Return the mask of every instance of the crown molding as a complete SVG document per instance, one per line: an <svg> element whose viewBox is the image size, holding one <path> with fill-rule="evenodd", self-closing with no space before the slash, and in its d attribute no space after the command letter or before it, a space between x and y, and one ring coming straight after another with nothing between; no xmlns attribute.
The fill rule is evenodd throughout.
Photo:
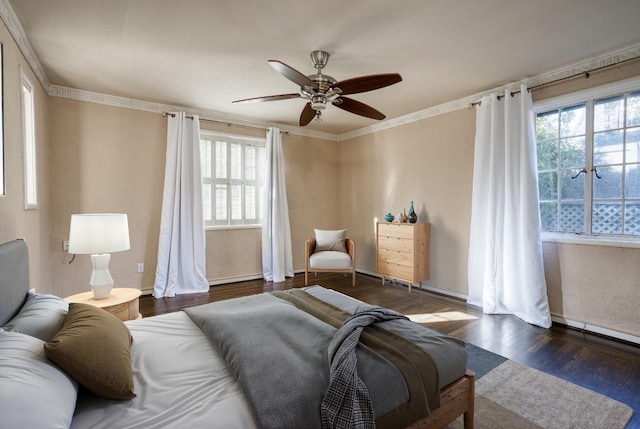
<svg viewBox="0 0 640 429"><path fill-rule="evenodd" d="M8 0L0 0L0 17L6 26L26 60L44 89L48 91L50 84L42 66L40 63L33 50L24 31L22 26Z"/></svg>
<svg viewBox="0 0 640 429"><path fill-rule="evenodd" d="M339 142L419 121L458 110L468 108L474 103L478 102L482 97L494 93L519 90L522 84L528 87L533 87L569 77L603 67L610 66L629 60L640 57L640 43L626 47L577 63L567 66L533 77L499 87L480 93L425 109L416 112L339 135Z"/></svg>
<svg viewBox="0 0 640 429"><path fill-rule="evenodd" d="M261 121L247 117L208 110L190 108L182 106L170 105L99 93L54 85L49 85L48 95L50 96L100 104L129 109L162 114L164 112L184 111L190 114L196 114L202 119L226 124L265 129L272 127L277 127L282 131L290 134L332 141L338 141L338 136L334 134L301 128L270 122Z"/></svg>

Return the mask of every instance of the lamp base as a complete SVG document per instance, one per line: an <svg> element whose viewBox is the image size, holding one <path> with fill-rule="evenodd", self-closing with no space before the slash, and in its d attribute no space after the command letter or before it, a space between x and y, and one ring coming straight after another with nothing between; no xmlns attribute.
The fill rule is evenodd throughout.
<svg viewBox="0 0 640 429"><path fill-rule="evenodd" d="M91 287L94 295L94 299L105 299L109 297L114 283L109 271L108 266L110 259L110 254L93 254L91 257L93 269L90 282Z"/></svg>

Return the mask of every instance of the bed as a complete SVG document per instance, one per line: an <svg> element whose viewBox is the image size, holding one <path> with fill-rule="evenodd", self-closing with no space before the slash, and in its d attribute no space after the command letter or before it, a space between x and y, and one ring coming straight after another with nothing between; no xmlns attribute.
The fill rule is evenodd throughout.
<svg viewBox="0 0 640 429"><path fill-rule="evenodd" d="M103 310L83 304L67 304L62 299L30 290L27 245L18 240L0 245L0 383L0 414L8 427L139 428L219 427L224 428L290 427L322 427L325 416L318 409L328 385L335 385L330 371L326 348L343 322L355 314L379 309L318 285L281 293L262 294L203 305L182 311L123 323ZM396 317L365 328L355 349L358 375L365 385L377 427L442 428L464 413L464 428L473 428L474 374L466 369L467 358L464 342Z"/></svg>

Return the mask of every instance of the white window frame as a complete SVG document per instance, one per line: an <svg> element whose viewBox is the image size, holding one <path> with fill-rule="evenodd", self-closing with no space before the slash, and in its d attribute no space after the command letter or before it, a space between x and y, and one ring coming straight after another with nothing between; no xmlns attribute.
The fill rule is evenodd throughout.
<svg viewBox="0 0 640 429"><path fill-rule="evenodd" d="M266 140L262 138L201 130L200 140L201 144L201 157L207 156L207 152L211 154L211 172L205 172L205 163L203 158L201 163L203 190L203 205L205 224L205 229L209 230L220 229L237 229L262 228L262 206L264 198L264 171L265 165L256 160L254 179L248 178L245 174L246 152L244 147L253 146L258 150L262 148L264 154L266 146ZM226 154L226 176L216 178L215 141L222 141L227 143ZM231 178L231 144L240 145L241 167L241 178ZM217 184L226 188L226 200L224 204L226 208L226 220L215 220L216 207L218 203L216 189ZM255 187L255 217L251 218L247 217L245 202L246 191L247 187ZM232 185L240 189L240 203L241 218L232 220ZM202 150L203 141L210 142L210 152ZM206 186L210 187L210 199L206 198ZM210 210L211 218L207 217L207 210Z"/></svg>
<svg viewBox="0 0 640 429"><path fill-rule="evenodd" d="M536 102L533 107L534 115L552 110L584 103L588 105L587 122L586 161L589 166L591 163L594 129L590 126L593 121L592 114L593 101L626 93L640 90L640 76L600 86ZM640 248L640 237L628 235L607 235L579 233L542 232L542 240L546 242L571 243L589 245L600 245L617 247ZM585 189L585 204L593 205L591 181L587 181ZM592 219L587 219L590 223Z"/></svg>
<svg viewBox="0 0 640 429"><path fill-rule="evenodd" d="M22 69L20 68L23 135L23 153L24 175L24 206L25 210L37 209L38 205L37 172L37 152L35 122L35 97L34 92L35 88Z"/></svg>

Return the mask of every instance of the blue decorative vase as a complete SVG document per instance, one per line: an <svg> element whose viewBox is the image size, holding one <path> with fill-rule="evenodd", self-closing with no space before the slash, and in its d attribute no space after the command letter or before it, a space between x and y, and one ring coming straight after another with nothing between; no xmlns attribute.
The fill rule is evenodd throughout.
<svg viewBox="0 0 640 429"><path fill-rule="evenodd" d="M409 224L410 223L416 223L417 221L417 214L415 213L413 205L413 201L411 201L408 217Z"/></svg>
<svg viewBox="0 0 640 429"><path fill-rule="evenodd" d="M389 213L384 216L385 221L390 222L392 222L394 219L394 215L393 215L390 213Z"/></svg>

